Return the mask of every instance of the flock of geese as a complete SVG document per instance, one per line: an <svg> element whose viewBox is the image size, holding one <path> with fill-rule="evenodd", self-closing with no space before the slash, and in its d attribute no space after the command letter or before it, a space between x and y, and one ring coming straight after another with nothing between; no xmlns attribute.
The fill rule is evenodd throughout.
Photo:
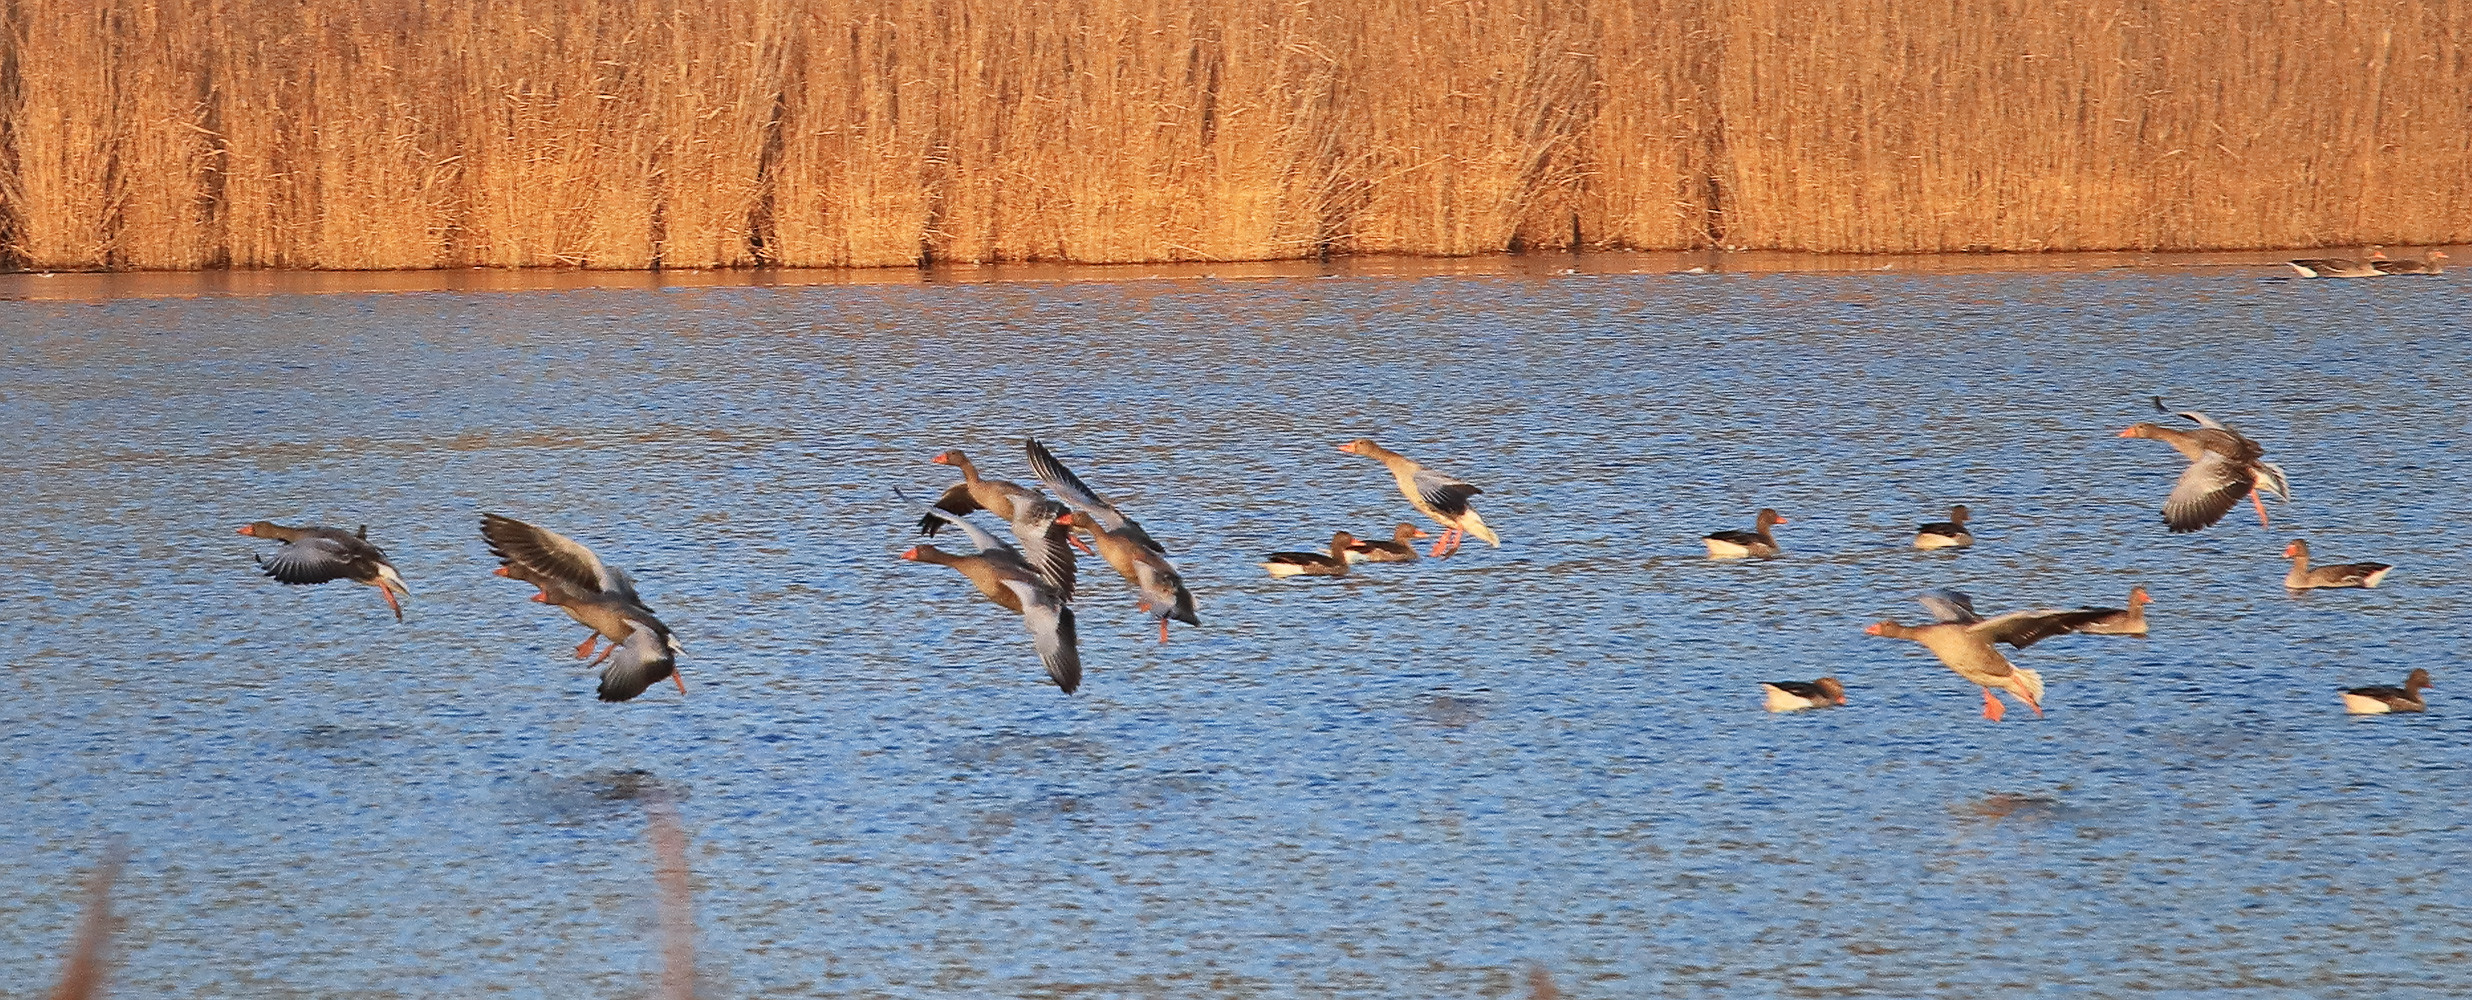
<svg viewBox="0 0 2472 1000"><path fill-rule="evenodd" d="M2325 258L2321 259L2296 259L2285 261L2304 278L2357 278L2396 275L2441 275L2445 268L2441 262L2448 257L2443 251L2433 251L2423 260L2388 259L2381 250L2373 248L2364 259Z"/></svg>
<svg viewBox="0 0 2472 1000"><path fill-rule="evenodd" d="M991 603L1022 619L1049 679L1066 694L1076 691L1082 678L1075 614L1077 550L1097 555L1131 587L1137 610L1156 621L1161 644L1170 641L1169 622L1200 625L1195 599L1163 547L1141 524L1089 486L1037 439L1025 440L1024 456L1043 490L983 476L962 450L948 450L931 459L962 476L923 512L917 528L926 537L957 529L975 551L954 553L923 542L901 553L902 559L952 567ZM570 537L524 521L485 512L479 531L500 564L494 573L538 588L531 600L556 607L589 630L574 656L601 665L599 699L626 702L666 678L686 692L676 664L682 647L625 574ZM2041 716L2045 689L2040 673L2013 665L1995 644L2020 649L2061 634L2145 635L2146 590L2136 586L2122 608L2031 609L1983 617L1965 594L1940 589L1919 597L1935 621L1914 627L1886 620L1867 627L1869 634L1918 642L1957 675L1981 688L1983 717L1998 722L2006 712L1995 691L2008 694ZM1382 462L1410 506L1444 529L1425 557L1411 544L1428 533L1400 522L1387 542L1334 533L1328 552L1274 552L1258 565L1274 577L1347 576L1353 563L1449 558L1471 534L1499 547L1500 539L1470 504L1482 489L1362 438L1339 446L1342 452ZM2188 462L2161 510L2172 533L2210 528L2247 499L2264 527L2272 528L2261 492L2289 501L2289 479L2257 442L2197 411L2177 411L2193 428L2136 422L2118 436L2164 441ZM348 580L377 588L400 622L409 588L368 534L326 527L293 528L259 520L238 532L283 543L258 561L266 575L288 585ZM2291 590L2376 587L2394 567L2380 562L2311 566L2306 542L2295 539L2283 550L2292 565L2283 582ZM1765 558L1782 553L1773 529L1790 522L1773 509L1762 509L1750 531L1718 531L1702 540L1712 559ZM2361 687L2342 693L2348 712L2422 712L2429 674L2416 669L2401 688ZM1771 712L1843 706L1846 692L1836 677L1763 684ZM1920 525L1912 541L1918 550L1972 546L1969 507L1957 505L1947 521ZM1011 543L972 522L981 511L1006 523Z"/></svg>

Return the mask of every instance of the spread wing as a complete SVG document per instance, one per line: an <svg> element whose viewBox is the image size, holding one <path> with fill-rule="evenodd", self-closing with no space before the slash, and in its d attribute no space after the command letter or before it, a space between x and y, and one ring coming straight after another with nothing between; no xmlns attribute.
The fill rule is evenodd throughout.
<svg viewBox="0 0 2472 1000"><path fill-rule="evenodd" d="M281 545L272 554L256 556L257 561L265 575L286 584L317 584L339 579L351 579L359 575L355 570L362 557L343 539L312 534Z"/></svg>
<svg viewBox="0 0 2472 1000"><path fill-rule="evenodd" d="M1990 642L2006 642L2015 648L2022 649L2051 636L2069 633L2106 616L2107 612L2097 609L2060 610L2056 609L2038 609L2009 613L1970 624L1967 630Z"/></svg>
<svg viewBox="0 0 2472 1000"><path fill-rule="evenodd" d="M2192 532L2212 526L2236 506L2255 485L2255 478L2246 465L2209 449L2186 469L2165 501L2162 516L2171 532Z"/></svg>
<svg viewBox="0 0 2472 1000"><path fill-rule="evenodd" d="M1194 600L1178 572L1163 557L1137 561L1135 583L1154 617L1171 619L1193 625L1200 625Z"/></svg>
<svg viewBox="0 0 2472 1000"><path fill-rule="evenodd" d="M2190 420L2207 429L2228 429L2224 426L2198 411L2174 411L2166 407L2159 396L2150 397L2157 412L2171 413ZM2308 261L2294 263L2323 264L2337 264L2350 265L2350 261Z"/></svg>
<svg viewBox="0 0 2472 1000"><path fill-rule="evenodd" d="M1048 675L1065 694L1071 694L1079 687L1082 672L1073 610L1055 599L1055 595L1025 581L1007 580L1007 585L1022 599L1024 623L1034 637L1036 648Z"/></svg>
<svg viewBox="0 0 2472 1000"><path fill-rule="evenodd" d="M1067 511L1064 505L1042 498L1016 508L1022 516L1010 523L1014 534L1021 545L1020 550L1025 560L1055 592L1060 601L1071 602L1074 593L1076 580L1076 560L1068 541L1071 531L1069 526L1057 524L1056 519Z"/></svg>
<svg viewBox="0 0 2472 1000"><path fill-rule="evenodd" d="M990 553L1001 552L1019 557L1018 551L995 536L985 531L959 515L945 513L932 507L925 516L925 520L938 521L961 529L977 548L980 553Z"/></svg>
<svg viewBox="0 0 2472 1000"><path fill-rule="evenodd" d="M629 614L626 619L634 630L611 654L611 660L600 676L598 700L613 702L626 701L639 695L653 684L672 675L675 671L678 646L668 628L649 614Z"/></svg>
<svg viewBox="0 0 2472 1000"><path fill-rule="evenodd" d="M613 594L629 601L640 602L629 576L604 564L591 549L561 534L515 519L484 512L481 531L493 554L511 567L521 565L531 576L553 578L574 591Z"/></svg>
<svg viewBox="0 0 2472 1000"><path fill-rule="evenodd" d="M1934 615L1935 620L1942 623L1961 624L1975 624L1985 620L1976 612L1968 595L1948 589L1938 589L1919 595L1917 600Z"/></svg>
<svg viewBox="0 0 2472 1000"><path fill-rule="evenodd" d="M934 509L954 514L967 514L983 509L971 493L966 482L955 484L947 489L933 505ZM919 527L921 535L935 536L945 522L931 513L922 517Z"/></svg>
<svg viewBox="0 0 2472 1000"><path fill-rule="evenodd" d="M1467 499L1483 492L1480 488L1452 476L1421 466L1412 476L1412 482L1422 503L1438 513L1454 516L1466 513L1468 509Z"/></svg>
<svg viewBox="0 0 2472 1000"><path fill-rule="evenodd" d="M1164 548L1146 533L1139 524L1084 483L1037 439L1025 439L1025 452L1034 473L1043 485L1075 508L1089 513L1100 521L1110 533L1125 536L1151 551L1164 553Z"/></svg>

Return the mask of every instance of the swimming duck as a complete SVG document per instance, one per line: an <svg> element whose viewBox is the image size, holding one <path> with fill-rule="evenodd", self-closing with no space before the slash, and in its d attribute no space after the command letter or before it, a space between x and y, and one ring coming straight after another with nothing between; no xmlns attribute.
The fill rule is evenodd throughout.
<svg viewBox="0 0 2472 1000"><path fill-rule="evenodd" d="M2426 669L2416 668L2411 672L2402 688L2374 686L2347 689L2342 692L2342 699L2348 714L2382 714L2404 712L2423 712L2427 709L2420 690L2434 686Z"/></svg>
<svg viewBox="0 0 2472 1000"><path fill-rule="evenodd" d="M1333 535L1328 554L1305 552L1275 552L1268 555L1265 562L1259 564L1275 579L1299 575L1314 575L1340 577L1347 576L1349 569L1349 549L1358 542L1350 533L1342 531Z"/></svg>
<svg viewBox="0 0 2472 1000"><path fill-rule="evenodd" d="M2377 276L2383 273L2377 264L2386 261L2385 255L2380 251L2373 249L2366 260L2340 259L2298 259L2285 261L2304 278L2353 278Z"/></svg>
<svg viewBox="0 0 2472 1000"><path fill-rule="evenodd" d="M2431 251L2424 260L2379 260L2371 263L2379 273L2391 275L2442 275L2445 267L2441 262L2449 256L2442 251Z"/></svg>
<svg viewBox="0 0 2472 1000"><path fill-rule="evenodd" d="M1843 687L1836 677L1823 677L1811 682L1785 681L1764 682L1761 686L1765 693L1765 707L1768 712L1787 712L1841 706L1846 703Z"/></svg>
<svg viewBox="0 0 2472 1000"><path fill-rule="evenodd" d="M1970 518L1970 509L1964 504L1952 506L1949 521L1927 523L1919 526L1913 545L1918 549L1929 550L1956 547L1970 547L1975 540L1965 526Z"/></svg>
<svg viewBox="0 0 2472 1000"><path fill-rule="evenodd" d="M2091 609L2105 612L2105 616L2079 627L2076 631L2087 634L2146 636L2148 632L2143 609L2152 600L2142 585L2133 587L2128 595L2126 609Z"/></svg>
<svg viewBox="0 0 2472 1000"><path fill-rule="evenodd" d="M1757 513L1754 531L1748 532L1734 530L1720 531L1703 537L1710 558L1773 557L1781 552L1771 532L1774 525L1791 523L1774 509L1764 508Z"/></svg>
<svg viewBox="0 0 2472 1000"><path fill-rule="evenodd" d="M2283 554L2293 561L2283 583L2290 590L2330 588L2375 588L2394 567L2387 564L2368 562L2330 565L2312 568L2307 542L2296 539L2288 544Z"/></svg>
<svg viewBox="0 0 2472 1000"><path fill-rule="evenodd" d="M1411 540L1431 537L1429 533L1406 523L1398 523L1391 541L1359 539L1354 541L1347 553L1347 558L1352 562L1414 562L1420 558Z"/></svg>

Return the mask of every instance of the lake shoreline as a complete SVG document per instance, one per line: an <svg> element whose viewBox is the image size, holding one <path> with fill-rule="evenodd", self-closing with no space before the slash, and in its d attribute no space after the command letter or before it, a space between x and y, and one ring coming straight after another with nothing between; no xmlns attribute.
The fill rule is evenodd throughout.
<svg viewBox="0 0 2472 1000"><path fill-rule="evenodd" d="M1448 257L1368 254L1309 260L1119 264L1025 263L848 268L580 269L568 268L481 268L377 270L0 271L0 302L398 292L457 292L782 287L1176 280L1246 280L1315 277L1425 278L1450 276L1545 277L1628 274L1749 275L1877 273L1918 274L2125 271L2164 272L2213 268L2257 268L2289 274L2282 261L2295 256L2338 256L2351 251L2318 249L2179 252L2094 252L1895 254L1848 254L1781 251L1650 251L1544 252ZM2394 257L2423 257L2431 250L2462 251L2458 246L2388 248Z"/></svg>

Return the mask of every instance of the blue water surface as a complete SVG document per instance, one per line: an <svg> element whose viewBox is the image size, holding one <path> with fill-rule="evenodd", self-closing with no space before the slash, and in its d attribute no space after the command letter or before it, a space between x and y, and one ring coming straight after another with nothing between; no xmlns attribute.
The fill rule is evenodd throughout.
<svg viewBox="0 0 2472 1000"><path fill-rule="evenodd" d="M1375 277L299 295L0 302L0 962L18 995L36 996L70 943L86 874L125 836L114 987L125 997L647 996L661 962L645 800L674 798L687 827L705 996L1486 997L1524 995L1534 965L1573 997L2444 997L2472 991L2472 854L2462 790L2472 758L2472 610L2467 295L2453 278L2291 283L2228 271L2065 274ZM1069 699L1046 683L1020 624L947 569L903 561L923 500L953 480L930 456L960 446L993 477L1028 480L1019 440L1035 433L1171 548L1204 619L1164 646L1104 565L1085 560L1079 611L1087 685ZM572 649L582 631L489 570L482 510L555 527L628 569L682 640L687 686L603 705ZM1932 586L1969 590L1986 610L2119 602L2136 583L2154 593L2151 638L2061 637L2015 655L2049 682L2048 717L1984 721L1975 691L1915 645L1863 634ZM1269 580L1258 557L1416 519L1379 466L1334 447L1363 435L1473 482L1503 546L1331 580ZM2167 535L2157 510L2183 463L2162 443L2117 438L2158 393L2244 429L2288 469L2296 492L2266 531L2245 506L2201 535ZM257 575L237 526L258 519L368 527L414 588L402 625L367 587L285 587ZM2380 590L2287 595L2280 549L2302 536L2324 560L2398 564ZM2420 667L2437 676L2426 716L2345 717L2335 692ZM1696 539L1780 508L1781 559L1711 563ZM1848 707L1782 717L1760 712L1760 681L1843 677ZM1905 539L1956 501L1975 509L1975 549L1920 554Z"/></svg>

